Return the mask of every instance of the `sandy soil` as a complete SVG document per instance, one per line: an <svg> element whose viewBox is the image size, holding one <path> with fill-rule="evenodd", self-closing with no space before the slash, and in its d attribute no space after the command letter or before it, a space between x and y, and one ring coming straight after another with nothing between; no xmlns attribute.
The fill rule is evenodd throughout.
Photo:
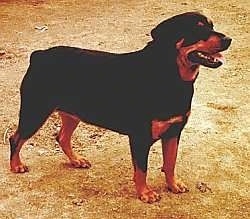
<svg viewBox="0 0 250 219"><path fill-rule="evenodd" d="M249 37L250 27L250 2L246 0L230 1L220 0L202 1L126 0L84 0L0 0L0 7L0 125L0 218L22 219L37 218L82 218L86 219L111 218L147 218L151 219L188 218L207 219L250 218L250 168L249 164L250 124L249 114L250 110ZM149 183L163 196L161 201L151 205L145 204L136 199L132 176L132 170L127 137L82 123L76 131L73 139L75 150L89 159L92 163L92 169L84 170L70 168L65 157L54 140L54 135L60 122L55 113L44 126L23 148L22 157L30 167L30 173L14 174L9 171L9 146L6 139L15 128L18 120L19 96L19 85L28 65L29 56L32 51L58 45L68 45L115 52L126 52L142 48L150 38L149 32L159 22L173 15L190 10L199 10L213 19L217 29L233 38L232 46L225 54L227 61L223 67L213 70L203 68L195 85L195 93L191 118L182 135L177 167L178 176L189 185L190 193L175 195L166 191L164 177L160 170L162 157L159 142L153 146L150 154L149 173ZM198 182L205 183L212 189L202 193L197 187ZM39 28L45 25L47 30Z"/></svg>

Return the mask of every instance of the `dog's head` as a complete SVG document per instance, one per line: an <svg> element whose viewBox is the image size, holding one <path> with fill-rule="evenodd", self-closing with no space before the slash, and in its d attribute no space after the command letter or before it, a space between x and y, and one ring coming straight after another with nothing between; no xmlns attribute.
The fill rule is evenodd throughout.
<svg viewBox="0 0 250 219"><path fill-rule="evenodd" d="M231 39L223 34L214 30L212 21L205 16L197 12L186 12L188 13L181 14L164 21L151 31L154 43L160 45L163 49L165 45L174 45L177 52L177 62L181 76L184 80L189 81L195 79L198 73L198 69L200 65L202 65L211 68L216 68L223 64L223 57L220 52L225 50L229 47L231 43Z"/></svg>

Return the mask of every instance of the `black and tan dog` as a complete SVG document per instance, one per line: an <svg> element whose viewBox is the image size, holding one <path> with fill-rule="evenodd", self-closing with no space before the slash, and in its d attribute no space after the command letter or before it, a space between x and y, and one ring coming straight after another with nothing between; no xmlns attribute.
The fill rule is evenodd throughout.
<svg viewBox="0 0 250 219"><path fill-rule="evenodd" d="M70 140L73 132L81 120L85 122L106 128L129 136L132 157L134 169L134 180L138 196L142 201L150 203L160 200L160 196L148 186L146 182L148 155L151 146L156 140L162 139L163 157L163 170L166 175L166 181L169 189L175 193L187 192L187 187L175 178L175 166L179 139L190 113L193 90L193 85L198 74L200 65L212 68L218 68L222 63L222 56L219 52L227 49L231 43L231 39L213 29L212 21L200 13L188 12L173 17L159 24L151 33L153 40L146 45L142 50L123 54L117 54L62 46L33 52L30 59L30 64L21 86L21 101L19 125L14 135L10 137L10 164L12 172L21 173L28 171L28 167L21 162L19 154L21 148L25 141L31 137L43 124L53 111L58 111L62 120L62 125L57 140L74 167L90 168L90 163L72 151Z"/></svg>

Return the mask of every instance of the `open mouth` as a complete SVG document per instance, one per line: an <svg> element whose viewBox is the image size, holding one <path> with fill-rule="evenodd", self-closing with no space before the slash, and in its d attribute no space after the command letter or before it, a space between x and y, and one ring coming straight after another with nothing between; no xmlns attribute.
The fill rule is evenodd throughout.
<svg viewBox="0 0 250 219"><path fill-rule="evenodd" d="M213 68L217 68L223 64L223 58L222 54L218 52L218 53L211 54L201 51L193 51L189 53L188 56L189 61L190 61L195 64L199 64L204 66L206 67Z"/></svg>

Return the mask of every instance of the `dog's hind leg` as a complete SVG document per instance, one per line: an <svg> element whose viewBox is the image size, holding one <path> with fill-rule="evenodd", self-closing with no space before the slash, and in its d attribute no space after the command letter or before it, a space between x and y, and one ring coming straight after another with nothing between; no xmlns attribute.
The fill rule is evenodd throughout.
<svg viewBox="0 0 250 219"><path fill-rule="evenodd" d="M23 173L28 171L28 167L24 164L21 161L20 156L19 154L23 144L24 144L26 140L27 140L36 133L37 130L41 127L53 110L52 108L48 107L48 105L37 105L32 103L31 101L29 105L24 105L24 102L22 102L21 107L19 119L19 124L17 129L15 133L9 138L10 146L10 167L12 172L19 173Z"/></svg>
<svg viewBox="0 0 250 219"><path fill-rule="evenodd" d="M10 146L10 167L12 172L19 173L23 173L28 171L28 167L24 164L21 161L19 153L23 144L25 143L26 139L22 139L18 130L17 130L14 135L13 135L9 138Z"/></svg>
<svg viewBox="0 0 250 219"><path fill-rule="evenodd" d="M67 113L59 111L59 115L60 115L62 121L62 125L58 135L56 139L59 143L62 149L66 155L69 159L73 167L80 168L90 168L91 166L90 162L83 158L75 152L73 150L71 144L71 138L73 133L80 121L78 118Z"/></svg>

